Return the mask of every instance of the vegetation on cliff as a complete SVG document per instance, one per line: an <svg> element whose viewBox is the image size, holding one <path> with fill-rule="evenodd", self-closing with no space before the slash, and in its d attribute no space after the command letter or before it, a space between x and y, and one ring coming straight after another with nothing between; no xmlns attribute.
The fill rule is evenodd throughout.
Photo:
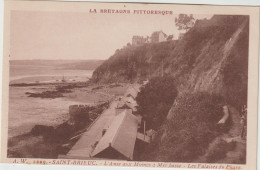
<svg viewBox="0 0 260 170"><path fill-rule="evenodd" d="M148 79L152 77L161 75L162 71L166 75L172 75L176 80L176 85L180 93L184 92L205 91L223 96L229 103L239 108L246 103L248 63L248 24L249 20L248 16L231 16L217 15L208 20L197 20L193 28L188 31L181 40L169 41L158 43L150 43L139 46L128 46L115 52L116 53L98 67L94 72L91 81L100 83L113 82L129 82Z"/></svg>
<svg viewBox="0 0 260 170"><path fill-rule="evenodd" d="M166 134L160 146L158 160L163 160L181 162L188 162L192 161L198 157L198 156L203 154L209 144L214 138L222 133L227 131L231 124L231 120L224 125L226 126L223 127L217 124L223 115L222 108L224 104L222 98L215 95L211 95L207 93L195 93L193 94L187 94L180 97L176 100L175 105L171 111L175 115L166 123Z"/></svg>
<svg viewBox="0 0 260 170"><path fill-rule="evenodd" d="M172 107L163 106L171 111L166 114L164 109L154 106L154 108L149 110L146 102L138 102L140 110L143 109L142 113L150 112L151 118L158 121L152 121L157 131L157 137L153 142L140 157L140 160L153 161L188 162L196 161L200 155L204 155L212 141L223 134L229 135L229 130L233 123L230 118L225 126L218 126L217 123L223 115L222 107L226 104L239 110L242 106L247 104L248 64L249 22L249 16L232 15L228 16L222 15L217 15L208 20L197 20L194 25L184 36L181 40L145 44L141 46L129 46L118 51L94 71L92 79L95 82L101 83L122 81L125 82L144 80L161 75L165 75L174 77L174 83L178 92L178 96ZM206 161L216 161L225 155L228 150L233 148L233 144L228 145L224 143L218 142L212 150L217 150L216 147L225 148L219 150L225 150L216 154L208 153ZM140 93L144 101L146 95L150 97L154 94L147 89L146 94ZM234 162L239 163L245 162L245 157L240 160L234 160ZM236 112L236 118L239 119L239 112ZM168 95L166 90L163 94ZM155 102L147 99L151 103ZM163 119L166 115L168 119ZM244 143L242 147L246 148ZM158 111L160 108L162 112Z"/></svg>
<svg viewBox="0 0 260 170"><path fill-rule="evenodd" d="M206 93L202 92L198 92L193 94L186 94L179 97L176 100L173 108L170 112L174 113L173 117L169 120L167 120L163 127L157 134L157 140L154 141L151 146L148 147L146 151L142 156L143 161L144 160L165 161L170 162L191 162L195 160L199 156L204 154L210 142L216 137L228 131L232 123L233 122L229 119L226 125L216 125L222 116L223 99L219 96Z"/></svg>
<svg viewBox="0 0 260 170"><path fill-rule="evenodd" d="M147 129L151 128L156 129L162 125L162 124L166 119L168 113L178 93L176 88L174 79L171 77L165 76L163 77L156 77L152 78L146 86L142 87L136 99L138 106L138 113L144 117L142 118L145 118L147 122Z"/></svg>
<svg viewBox="0 0 260 170"><path fill-rule="evenodd" d="M139 80L144 80L150 77L161 75L161 63L163 59L169 57L169 52L174 49L175 45L176 45L177 41L169 41L165 42L145 44L141 46L129 46L122 49L116 51L114 55L112 56L101 65L93 72L92 81L101 83L114 82L131 82Z"/></svg>

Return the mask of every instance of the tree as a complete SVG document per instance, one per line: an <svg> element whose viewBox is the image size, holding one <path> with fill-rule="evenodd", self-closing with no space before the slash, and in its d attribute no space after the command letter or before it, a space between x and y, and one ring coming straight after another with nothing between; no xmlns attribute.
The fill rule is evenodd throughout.
<svg viewBox="0 0 260 170"><path fill-rule="evenodd" d="M139 92L136 101L137 99L138 109L138 113L144 117L146 119L147 123L147 129L151 128L156 129L161 125L166 118L167 115L177 95L177 90L175 86L175 79L169 76L165 76L163 77L155 77L151 79L150 79L149 83L147 83L145 87L142 87L140 92Z"/></svg>
<svg viewBox="0 0 260 170"><path fill-rule="evenodd" d="M179 14L178 17L175 18L175 24L178 28L178 30L185 30L187 32L190 28L194 26L194 20L196 19L194 19L192 14L189 15L185 14Z"/></svg>

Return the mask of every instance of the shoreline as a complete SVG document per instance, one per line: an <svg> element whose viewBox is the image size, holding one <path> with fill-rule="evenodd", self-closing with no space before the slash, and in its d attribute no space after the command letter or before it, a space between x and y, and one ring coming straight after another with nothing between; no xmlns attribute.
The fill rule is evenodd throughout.
<svg viewBox="0 0 260 170"><path fill-rule="evenodd" d="M81 104L85 103L87 108L95 108L96 112L100 114L91 113L97 115L89 118L91 119L85 122L84 121L85 127L79 130L85 129L93 123L96 119L102 113L105 108L101 109L103 104L115 98L116 96L124 94L127 88L128 84L117 84L117 83L101 85L93 84L89 81L85 82L73 82L51 83L41 83L43 84L28 83L16 84L10 85L11 90L21 90L25 100L41 101L45 101L46 105L49 101L54 105L63 105L60 102L64 101L71 105L77 104ZM56 117L58 124L54 125L43 123L36 123L27 131L22 133L18 133L18 135L12 135L8 140L8 157L26 157L49 158L56 158L58 154L64 154L69 148L73 146L75 139L77 142L77 135L78 131L70 131L67 129L76 129L72 126L68 125L68 119L61 121L59 120L64 118ZM31 93L37 93L39 94L43 92L55 90L56 87L66 87L66 86L70 87L69 92L63 91L63 96L55 98L29 97L28 94ZM68 142L66 137L65 140L58 142L51 140L49 143L50 138L53 138L53 133L55 133L57 127L60 135L62 132L66 131L70 134L69 137L74 139ZM41 128L45 129L46 133L45 132L40 135L32 135L32 130L35 128ZM66 107L67 113L64 114L69 114L69 109L70 108ZM46 108L45 104L41 104L41 107ZM40 153L35 153L33 152L38 149ZM31 115L38 118L38 114ZM52 115L56 115L54 111ZM15 93L19 97L21 96ZM15 97L13 100L16 101ZM19 87L24 87L22 89ZM55 137L59 135L54 135ZM27 103L27 101L23 101ZM17 126L20 130L19 126Z"/></svg>
<svg viewBox="0 0 260 170"><path fill-rule="evenodd" d="M9 86L18 87L22 87L35 86L50 85L65 85L72 84L80 86L91 84L92 83L88 80L89 81L85 81L69 82L40 82L42 83L38 82L39 83L35 82L30 82L24 83L26 82L18 83L9 83Z"/></svg>
<svg viewBox="0 0 260 170"><path fill-rule="evenodd" d="M82 119L82 117L85 113L78 115L81 119L78 119L73 123L70 122L76 118L72 116L66 121L56 126L36 125L32 128L30 132L20 135L12 137L8 139L8 157L11 158L18 157L22 157L29 158L27 157L42 158L57 158L59 154L64 154L70 150L70 149L75 143L79 138L81 133L85 132L97 118L101 115L104 110L108 107L109 103L105 102L96 106L85 106L90 110L86 113L89 115L89 118Z"/></svg>

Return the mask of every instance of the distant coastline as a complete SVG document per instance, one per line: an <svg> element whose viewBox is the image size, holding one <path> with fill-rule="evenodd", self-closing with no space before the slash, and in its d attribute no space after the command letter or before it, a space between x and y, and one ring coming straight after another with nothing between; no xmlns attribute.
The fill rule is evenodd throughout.
<svg viewBox="0 0 260 170"><path fill-rule="evenodd" d="M44 60L35 59L31 60L10 60L10 66L14 66L23 65L30 66L47 67L55 67L55 69L64 69L83 70L93 70L103 63L105 61L103 60Z"/></svg>
<svg viewBox="0 0 260 170"><path fill-rule="evenodd" d="M10 84L33 83L37 84L42 83L59 83L64 79L68 82L83 82L88 81L91 77L94 69L100 65L104 60L10 60L10 71L9 82Z"/></svg>

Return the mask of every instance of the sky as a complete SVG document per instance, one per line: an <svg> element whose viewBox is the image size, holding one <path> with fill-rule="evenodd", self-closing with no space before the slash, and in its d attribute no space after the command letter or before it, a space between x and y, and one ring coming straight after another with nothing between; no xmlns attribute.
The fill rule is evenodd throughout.
<svg viewBox="0 0 260 170"><path fill-rule="evenodd" d="M24 11L11 11L10 36L10 56L12 60L43 59L76 59L84 60L93 59L106 59L113 55L116 50L121 48L131 41L133 35L150 36L152 32L161 30L167 34L174 34L176 39L178 36L178 31L174 23L174 18L178 15L145 15L123 14L105 14L99 13L95 14L79 12L58 12ZM212 16L206 15L195 15L195 18L200 19L205 17L209 18Z"/></svg>

